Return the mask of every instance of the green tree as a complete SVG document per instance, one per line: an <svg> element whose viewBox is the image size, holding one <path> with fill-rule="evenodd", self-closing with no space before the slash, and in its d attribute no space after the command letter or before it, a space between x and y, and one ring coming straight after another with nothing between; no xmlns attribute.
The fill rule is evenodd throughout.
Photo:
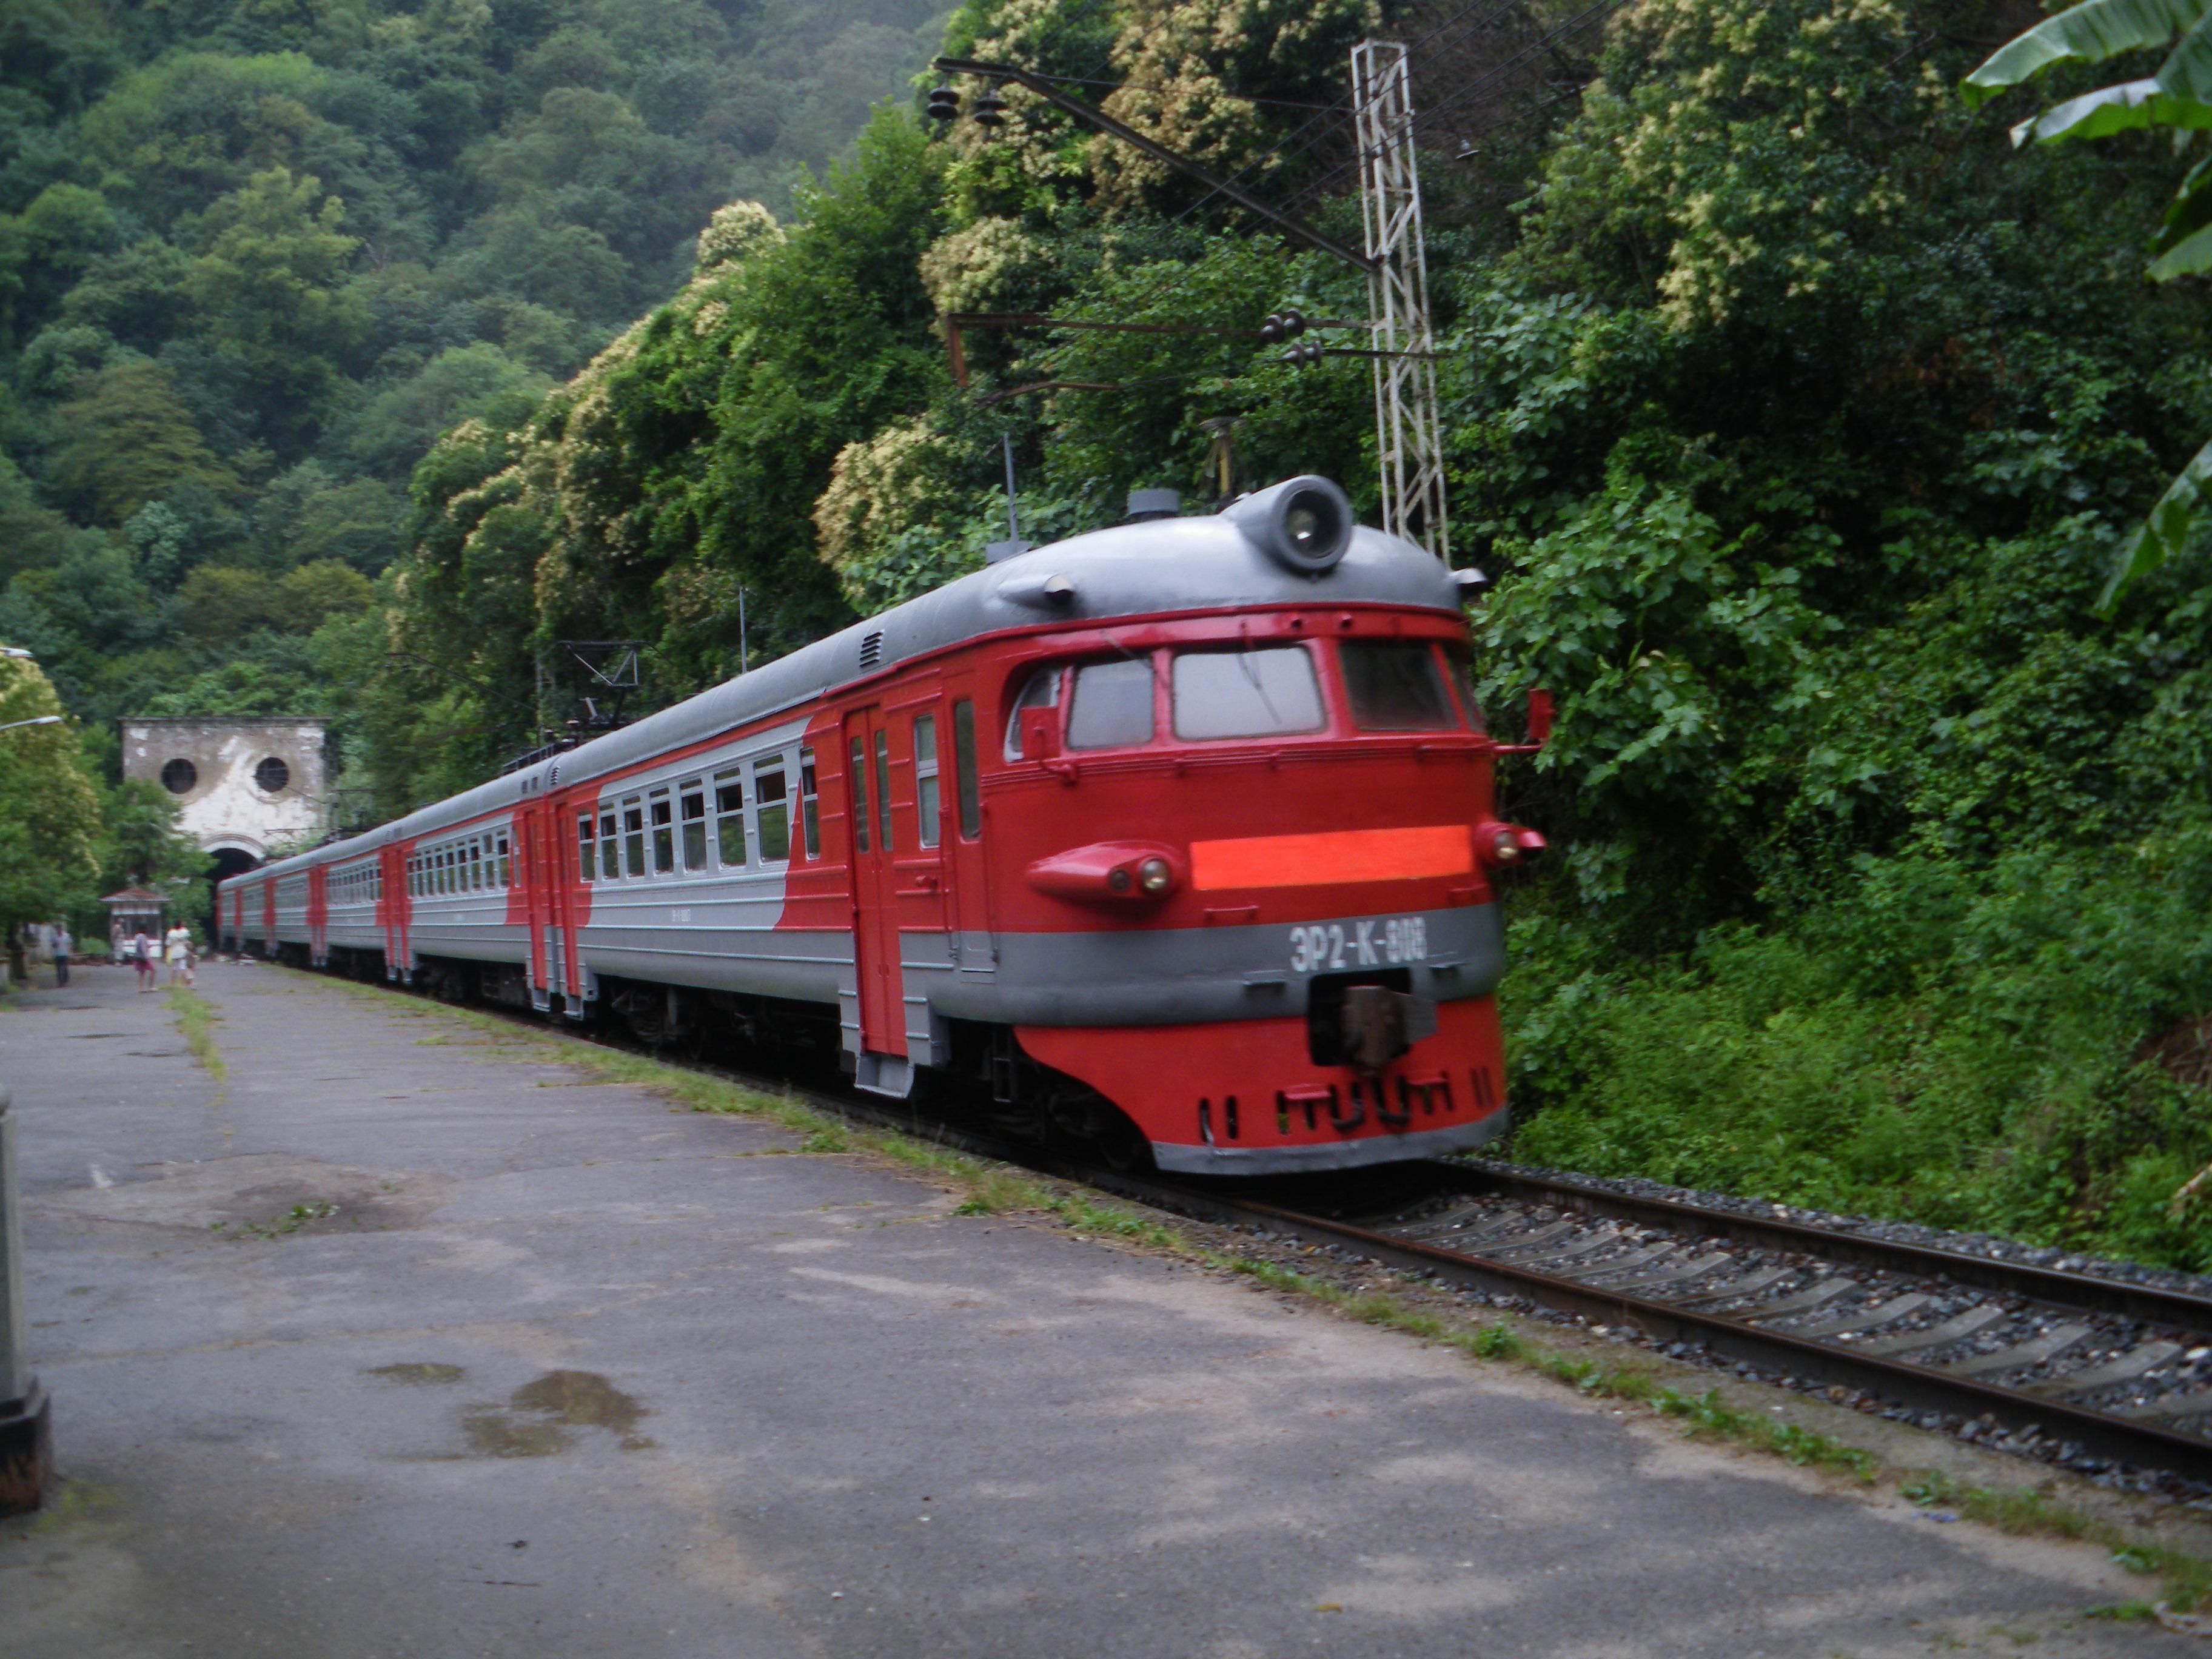
<svg viewBox="0 0 2212 1659"><path fill-rule="evenodd" d="M272 442L289 447L303 441L343 378L343 366L368 327L365 309L342 281L360 243L339 229L346 213L337 197L323 195L319 179L279 167L255 173L244 187L213 204L199 226L204 248L192 262L185 284L201 332L221 351L237 362L258 390L258 426Z"/></svg>
<svg viewBox="0 0 2212 1659"><path fill-rule="evenodd" d="M240 481L210 449L166 369L140 358L116 362L93 376L79 392L55 410L52 425L58 441L50 465L55 487L73 507L97 524L119 525L148 502L181 484L198 484L225 496L237 493Z"/></svg>
<svg viewBox="0 0 2212 1659"><path fill-rule="evenodd" d="M76 732L67 724L0 730L0 929L8 939L15 970L20 976L24 967L16 931L26 922L54 921L82 909L96 896L100 827L99 798L82 769ZM55 689L35 664L0 658L0 726L63 713Z"/></svg>
<svg viewBox="0 0 2212 1659"><path fill-rule="evenodd" d="M256 629L270 625L276 618L278 603L276 582L264 572L237 567L204 566L191 572L178 593L179 620L189 635L210 646L237 646Z"/></svg>
<svg viewBox="0 0 2212 1659"><path fill-rule="evenodd" d="M277 627L294 634L310 635L331 618L357 616L369 609L374 595L370 582L358 571L336 560L322 559L301 564L278 580L270 598L270 615Z"/></svg>

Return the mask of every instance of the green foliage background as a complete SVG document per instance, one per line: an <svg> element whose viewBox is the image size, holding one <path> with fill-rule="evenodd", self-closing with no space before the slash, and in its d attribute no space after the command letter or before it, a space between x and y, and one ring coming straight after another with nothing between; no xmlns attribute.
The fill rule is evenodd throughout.
<svg viewBox="0 0 2212 1659"><path fill-rule="evenodd" d="M1555 742L1507 774L1510 811L1551 835L1558 856L1514 896L1508 1015L1522 1156L2212 1266L2212 1216L2172 1201L2212 1153L2212 575L2200 546L2138 583L2110 623L2091 614L2117 544L2212 424L2211 311L2197 287L2146 282L2144 243L2191 158L2161 139L2012 150L1954 88L2013 15L1962 0L1638 0L1616 13L1566 105L1463 111L1479 161L1456 171L1449 123L1430 134L1431 264L1460 553L1497 579L1478 623L1483 691L1503 728L1536 683L1559 698ZM441 9L369 18L343 53L288 38L235 57L223 96L177 94L191 52L88 81L63 46L20 131L78 133L100 160L11 198L12 404L0 501L17 568L0 620L85 653L62 679L80 708L181 686L227 707L313 696L344 713L356 768L389 814L473 781L573 705L533 689L557 639L647 639L654 699L686 696L737 669L741 592L756 660L970 568L1005 523L1000 441L1015 441L1025 532L1059 535L1109 520L1133 485L1214 494L1216 422L1234 422L1242 483L1320 470L1375 504L1369 384L1356 361L1292 370L1246 334L971 333L969 388L955 387L933 317L950 309L1249 327L1278 307L1357 318L1363 288L1011 90L1007 127L928 135L912 105L879 109L850 151L787 193L654 146L645 52L600 9L491 9L489 33L453 34ZM1114 82L1114 112L1356 237L1337 150L1297 136L1364 33L1419 34L1444 11L1362 0L974 0L944 30L953 50ZM449 79L501 88L462 137L385 154L300 88L401 46ZM376 68L425 112L475 106ZM591 70L587 25L627 68Z"/></svg>

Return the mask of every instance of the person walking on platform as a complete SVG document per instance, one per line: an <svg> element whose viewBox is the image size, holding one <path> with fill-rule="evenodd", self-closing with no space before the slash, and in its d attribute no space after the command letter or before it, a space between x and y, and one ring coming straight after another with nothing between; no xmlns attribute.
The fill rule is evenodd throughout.
<svg viewBox="0 0 2212 1659"><path fill-rule="evenodd" d="M57 988L66 988L70 982L70 956L74 942L64 921L56 921L52 931L52 951Z"/></svg>
<svg viewBox="0 0 2212 1659"><path fill-rule="evenodd" d="M191 944L190 930L180 922L168 930L164 938L164 954L169 968L169 983L173 986L188 984L187 957Z"/></svg>
<svg viewBox="0 0 2212 1659"><path fill-rule="evenodd" d="M137 978L137 988L141 993L150 992L155 987L155 944L142 928L130 939L126 949Z"/></svg>
<svg viewBox="0 0 2212 1659"><path fill-rule="evenodd" d="M187 987L196 985L196 972L198 963L197 939L188 933L185 947L184 967L184 982Z"/></svg>

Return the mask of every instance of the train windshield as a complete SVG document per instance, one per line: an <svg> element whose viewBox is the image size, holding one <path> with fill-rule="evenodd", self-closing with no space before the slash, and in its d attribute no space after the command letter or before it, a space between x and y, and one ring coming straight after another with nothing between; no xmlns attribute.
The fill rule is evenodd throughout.
<svg viewBox="0 0 2212 1659"><path fill-rule="evenodd" d="M1451 729L1458 724L1434 647L1425 641L1346 641L1339 647L1349 704L1355 726L1365 732L1398 732Z"/></svg>
<svg viewBox="0 0 2212 1659"><path fill-rule="evenodd" d="M1326 714L1312 656L1304 647L1293 645L1243 650L1191 650L1176 653L1171 672L1175 736L1185 739L1241 738L1319 731L1326 725Z"/></svg>
<svg viewBox="0 0 2212 1659"><path fill-rule="evenodd" d="M1150 744L1154 736L1153 667L1148 656L1088 664L1076 668L1066 726L1066 744L1072 750L1133 746Z"/></svg>

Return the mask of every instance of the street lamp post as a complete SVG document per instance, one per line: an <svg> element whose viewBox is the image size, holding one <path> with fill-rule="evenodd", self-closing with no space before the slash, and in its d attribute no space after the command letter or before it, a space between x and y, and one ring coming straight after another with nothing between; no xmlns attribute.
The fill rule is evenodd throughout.
<svg viewBox="0 0 2212 1659"><path fill-rule="evenodd" d="M63 723L64 716L51 714L0 725L0 732L31 726L40 726Z"/></svg>

